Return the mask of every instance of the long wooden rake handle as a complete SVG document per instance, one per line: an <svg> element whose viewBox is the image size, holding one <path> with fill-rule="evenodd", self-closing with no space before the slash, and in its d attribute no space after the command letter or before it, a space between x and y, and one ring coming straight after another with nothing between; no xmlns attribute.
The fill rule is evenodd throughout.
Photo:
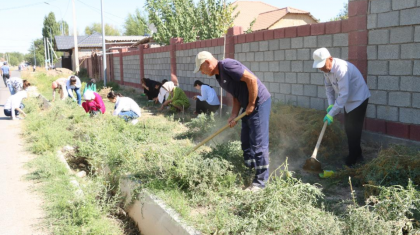
<svg viewBox="0 0 420 235"><path fill-rule="evenodd" d="M312 158L316 159L317 153L319 149L324 133L325 133L328 122L326 121L323 126L322 130L319 137L315 148L313 153L311 157Z"/></svg>
<svg viewBox="0 0 420 235"><path fill-rule="evenodd" d="M203 145L216 136L222 132L229 127L229 124L226 124L226 125L201 142L194 147L194 149L189 152L188 152L187 156L189 155ZM241 119L245 116L246 116L246 112L244 112L233 120L236 122L239 121Z"/></svg>

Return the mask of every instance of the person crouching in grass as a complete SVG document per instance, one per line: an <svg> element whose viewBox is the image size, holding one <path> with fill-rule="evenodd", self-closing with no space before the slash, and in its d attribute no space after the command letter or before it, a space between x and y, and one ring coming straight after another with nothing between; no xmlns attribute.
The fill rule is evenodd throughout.
<svg viewBox="0 0 420 235"><path fill-rule="evenodd" d="M220 102L214 89L214 88L206 84L205 84L199 80L194 81L194 88L201 92L201 95L195 96L192 98L197 101L196 102L196 110L193 114L198 114L205 113L207 114L211 112L215 112L219 109L220 103Z"/></svg>
<svg viewBox="0 0 420 235"><path fill-rule="evenodd" d="M110 102L115 103L115 107L114 110L113 115L122 118L127 122L130 121L134 126L138 121L137 117L138 119L141 115L141 111L140 108L136 102L132 99L128 97L123 97L120 93L116 93L112 91L108 93L107 98L108 98Z"/></svg>
<svg viewBox="0 0 420 235"><path fill-rule="evenodd" d="M162 85L163 89L169 94L168 97L159 110L159 111L163 111L164 107L169 106L171 111L176 112L183 111L188 108L189 108L190 104L190 102L184 91L180 88L175 86L173 82L169 81Z"/></svg>
<svg viewBox="0 0 420 235"><path fill-rule="evenodd" d="M90 90L87 90L84 94L85 103L84 101L82 104L82 106L86 112L87 113L89 113L91 117L101 113L104 114L106 110L104 103L102 99L99 94Z"/></svg>
<svg viewBox="0 0 420 235"><path fill-rule="evenodd" d="M4 106L4 115L12 118L12 120L21 119L18 114L22 114L25 118L27 116L23 110L24 106L21 101L26 98L27 98L27 92L24 90L22 90L13 95L8 98L5 105Z"/></svg>

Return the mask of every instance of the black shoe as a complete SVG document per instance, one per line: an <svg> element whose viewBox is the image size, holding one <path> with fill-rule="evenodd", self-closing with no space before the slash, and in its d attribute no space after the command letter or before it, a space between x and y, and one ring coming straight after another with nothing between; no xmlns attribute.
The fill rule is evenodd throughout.
<svg viewBox="0 0 420 235"><path fill-rule="evenodd" d="M357 161L358 160L352 157L348 156L344 159L345 161L345 165L349 167L351 167L355 165Z"/></svg>

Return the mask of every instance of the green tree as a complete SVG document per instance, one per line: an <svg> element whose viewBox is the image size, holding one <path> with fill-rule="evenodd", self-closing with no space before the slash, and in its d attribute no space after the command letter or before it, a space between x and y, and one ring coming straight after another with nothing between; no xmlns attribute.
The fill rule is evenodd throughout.
<svg viewBox="0 0 420 235"><path fill-rule="evenodd" d="M147 17L142 15L139 9L136 9L134 13L133 14L129 14L125 22L124 26L125 30L124 35L144 35L149 32L148 23Z"/></svg>
<svg viewBox="0 0 420 235"><path fill-rule="evenodd" d="M340 10L339 14L335 17L329 20L332 21L338 21L348 19L348 3L345 3L342 10Z"/></svg>
<svg viewBox="0 0 420 235"><path fill-rule="evenodd" d="M226 0L199 0L196 5L193 0L147 0L146 5L149 15L149 21L156 27L157 31L153 36L154 40L162 44L169 44L170 38L180 37L184 39L184 42L189 42L196 41L198 37L200 40L216 38L224 35L229 27L233 26L233 21L237 15L233 16L232 14L234 9L230 3L226 3Z"/></svg>
<svg viewBox="0 0 420 235"><path fill-rule="evenodd" d="M35 46L35 52L36 62L37 66L43 66L45 65L45 61L44 46L43 38L39 38L41 39L36 39L34 42ZM32 46L31 46L28 51L30 52L24 56L24 60L28 62L29 64L33 65L35 64L34 59L34 47Z"/></svg>
<svg viewBox="0 0 420 235"><path fill-rule="evenodd" d="M68 36L70 35L69 32L69 26L67 22L65 21L60 21L58 23L60 27L61 27L61 22L63 23L62 26L63 24L64 32L64 36ZM61 32L61 28L60 29L60 34L58 35L62 35Z"/></svg>
<svg viewBox="0 0 420 235"><path fill-rule="evenodd" d="M87 35L91 35L95 33L102 33L102 25L99 23L94 23L90 26L87 26L85 29L85 34ZM111 25L107 24L105 24L105 35L110 36L120 36L120 33L118 29Z"/></svg>

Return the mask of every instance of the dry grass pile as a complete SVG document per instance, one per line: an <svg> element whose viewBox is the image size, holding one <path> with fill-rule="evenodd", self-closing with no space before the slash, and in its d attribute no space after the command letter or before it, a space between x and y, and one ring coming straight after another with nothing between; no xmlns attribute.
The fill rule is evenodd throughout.
<svg viewBox="0 0 420 235"><path fill-rule="evenodd" d="M366 184L380 186L386 186L398 185L407 186L410 179L412 180L414 185L420 185L420 151L408 147L400 146L394 146L380 151L378 157L367 163L356 168L349 168L339 173L338 177L350 175L359 184ZM365 198L367 198L371 195L376 195L379 193L377 188L371 187L365 187Z"/></svg>
<svg viewBox="0 0 420 235"><path fill-rule="evenodd" d="M275 149L285 151L286 155L290 154L296 156L310 156L317 141L323 125L322 121L326 112L280 104L273 104L270 122L270 143L271 149ZM343 130L340 128L338 120L332 125L328 126L322 141L322 144L319 150L318 155L327 159L339 153L343 147L345 138Z"/></svg>

